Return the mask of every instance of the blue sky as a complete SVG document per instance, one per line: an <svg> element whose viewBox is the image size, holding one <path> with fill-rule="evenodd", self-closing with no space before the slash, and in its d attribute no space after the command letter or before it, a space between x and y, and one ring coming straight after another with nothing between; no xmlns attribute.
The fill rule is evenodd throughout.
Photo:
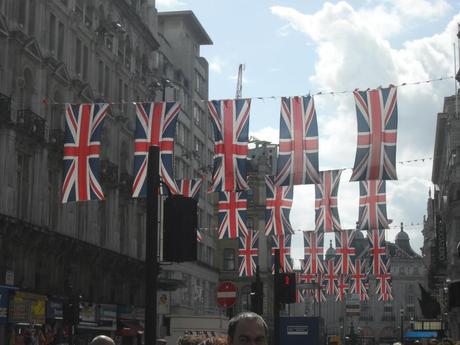
<svg viewBox="0 0 460 345"><path fill-rule="evenodd" d="M454 74L454 41L457 45L456 31L460 16L460 2L443 0L313 1L234 0L230 1L202 0L157 0L158 11L179 10L192 10L215 44L203 47L201 53L210 63L210 99L234 98L237 68L240 63L245 63L243 97L295 96L322 91L338 91L370 88L433 79ZM398 88L398 108L399 118L397 160L402 161L433 156L436 114L442 111L443 97L454 94L454 80L443 81ZM315 96L315 102L319 126L320 170L348 167L353 166L356 143L356 121L352 94ZM399 180L387 183L387 212L394 225L404 222L415 250L419 252L423 242L421 233L423 217L426 212L426 203L431 182L431 159L397 166ZM251 106L250 133L260 139L278 142L280 100L267 98L263 100L254 99ZM312 230L314 225L314 186L301 186L295 188L291 221L295 229ZM347 169L342 175L339 191L339 212L344 228L353 228L358 214L358 184L348 182L351 172ZM300 234L295 237L294 256L301 257L302 240ZM388 230L388 239L392 240L398 230Z"/></svg>

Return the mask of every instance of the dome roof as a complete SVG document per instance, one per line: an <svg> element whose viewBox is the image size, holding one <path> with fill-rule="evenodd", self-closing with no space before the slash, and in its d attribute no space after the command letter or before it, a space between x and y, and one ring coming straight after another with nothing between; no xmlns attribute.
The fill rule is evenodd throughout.
<svg viewBox="0 0 460 345"><path fill-rule="evenodd" d="M409 240L409 237L407 233L402 230L396 235L395 241L396 239L396 241L405 240Z"/></svg>
<svg viewBox="0 0 460 345"><path fill-rule="evenodd" d="M326 252L326 255L325 256L327 260L335 257L336 252L335 248L332 247L332 239L330 242L330 246Z"/></svg>

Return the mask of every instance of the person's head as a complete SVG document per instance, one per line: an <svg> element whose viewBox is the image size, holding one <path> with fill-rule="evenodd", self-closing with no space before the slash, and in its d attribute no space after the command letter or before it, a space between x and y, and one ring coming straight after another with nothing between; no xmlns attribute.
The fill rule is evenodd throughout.
<svg viewBox="0 0 460 345"><path fill-rule="evenodd" d="M199 345L228 345L227 338L224 336L216 336L214 337L208 338L200 343Z"/></svg>
<svg viewBox="0 0 460 345"><path fill-rule="evenodd" d="M109 337L104 335L98 335L100 336L96 336L90 343L90 345L115 345L115 343L112 338Z"/></svg>
<svg viewBox="0 0 460 345"><path fill-rule="evenodd" d="M177 345L197 345L207 338L206 337L202 335L187 335L180 337L177 342Z"/></svg>
<svg viewBox="0 0 460 345"><path fill-rule="evenodd" d="M258 314L251 312L244 312L235 316L229 321L228 330L228 345L244 345L248 344L261 345L266 345L268 342L268 328L263 318Z"/></svg>

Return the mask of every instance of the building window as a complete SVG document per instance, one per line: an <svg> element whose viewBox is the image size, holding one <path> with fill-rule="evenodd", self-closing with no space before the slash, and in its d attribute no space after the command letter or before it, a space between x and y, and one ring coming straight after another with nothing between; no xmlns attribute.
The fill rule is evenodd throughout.
<svg viewBox="0 0 460 345"><path fill-rule="evenodd" d="M81 40L78 38L76 38L76 42L75 61L75 73L79 76L81 77L81 67L82 51L82 47Z"/></svg>
<svg viewBox="0 0 460 345"><path fill-rule="evenodd" d="M82 68L83 80L85 80L85 82L88 78L88 66L89 54L89 50L87 46L84 46L83 51L83 70Z"/></svg>
<svg viewBox="0 0 460 345"><path fill-rule="evenodd" d="M102 247L106 246L107 240L107 228L106 207L106 201L102 201L98 203L98 209L100 225L100 246Z"/></svg>
<svg viewBox="0 0 460 345"><path fill-rule="evenodd" d="M29 201L30 181L30 166L31 156L24 154L18 154L17 161L17 214L19 218L28 219Z"/></svg>
<svg viewBox="0 0 460 345"><path fill-rule="evenodd" d="M35 31L35 24L36 6L36 2L37 1L33 0L29 2L29 11L28 26L27 31L29 35L30 36L34 35Z"/></svg>
<svg viewBox="0 0 460 345"><path fill-rule="evenodd" d="M235 250L231 248L225 248L224 251L224 265L223 270L226 271L234 271L235 269Z"/></svg>
<svg viewBox="0 0 460 345"><path fill-rule="evenodd" d="M103 76L104 72L103 67L103 62L100 60L98 64L98 90L100 94L103 94Z"/></svg>
<svg viewBox="0 0 460 345"><path fill-rule="evenodd" d="M52 55L56 54L55 53L56 29L56 17L52 14L50 14L49 31L49 50Z"/></svg>
<svg viewBox="0 0 460 345"><path fill-rule="evenodd" d="M107 66L105 66L104 85L104 93L107 99L109 97L110 93L110 74L109 67Z"/></svg>
<svg viewBox="0 0 460 345"><path fill-rule="evenodd" d="M18 15L17 20L20 27L23 28L25 27L26 17L26 0L17 0L18 11L17 14Z"/></svg>
<svg viewBox="0 0 460 345"><path fill-rule="evenodd" d="M64 44L64 39L65 35L64 30L64 24L60 22L59 23L58 28L58 32L57 59L62 61L63 60Z"/></svg>

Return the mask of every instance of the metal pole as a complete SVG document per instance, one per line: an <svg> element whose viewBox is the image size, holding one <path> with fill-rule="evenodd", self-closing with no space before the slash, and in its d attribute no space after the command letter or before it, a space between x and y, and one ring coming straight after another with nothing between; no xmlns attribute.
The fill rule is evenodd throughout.
<svg viewBox="0 0 460 345"><path fill-rule="evenodd" d="M145 345L156 345L157 301L158 250L158 207L159 185L159 146L150 146L149 151L147 171L147 190L146 231L145 275L145 298L146 302L145 311Z"/></svg>
<svg viewBox="0 0 460 345"><path fill-rule="evenodd" d="M403 344L404 332L403 328L404 314L404 310L402 307L400 310L400 340L401 344Z"/></svg>
<svg viewBox="0 0 460 345"><path fill-rule="evenodd" d="M279 335L280 317L280 308L279 297L278 284L280 265L280 253L279 249L275 249L275 261L274 266L275 270L274 279L274 345L279 345L280 343Z"/></svg>

